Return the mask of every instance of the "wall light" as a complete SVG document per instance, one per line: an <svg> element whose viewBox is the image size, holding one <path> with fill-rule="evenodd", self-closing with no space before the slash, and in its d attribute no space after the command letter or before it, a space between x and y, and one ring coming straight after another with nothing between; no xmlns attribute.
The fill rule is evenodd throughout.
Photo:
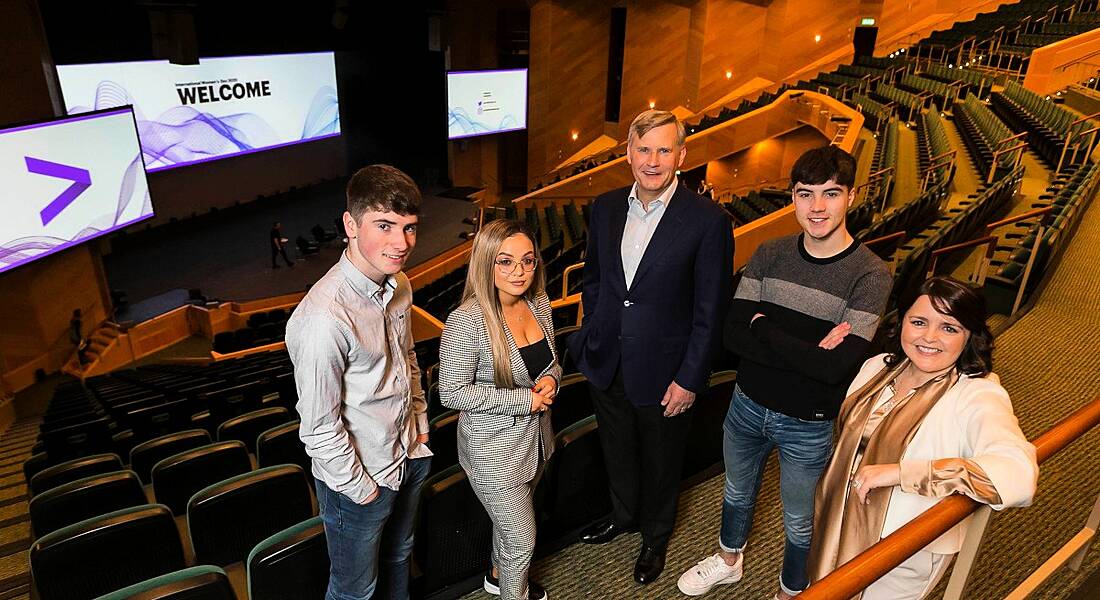
<svg viewBox="0 0 1100 600"><path fill-rule="evenodd" d="M731 70L726 70L725 75L726 79L731 79L733 74Z"/></svg>
<svg viewBox="0 0 1100 600"><path fill-rule="evenodd" d="M815 34L814 39L815 43L819 43L821 40L821 35L819 34Z"/></svg>
<svg viewBox="0 0 1100 600"><path fill-rule="evenodd" d="M578 140L580 134L576 131L572 131L571 134L571 139L574 141Z"/></svg>
<svg viewBox="0 0 1100 600"><path fill-rule="evenodd" d="M654 109L655 107L655 102L654 100L650 100L649 103L649 107L650 109Z"/></svg>

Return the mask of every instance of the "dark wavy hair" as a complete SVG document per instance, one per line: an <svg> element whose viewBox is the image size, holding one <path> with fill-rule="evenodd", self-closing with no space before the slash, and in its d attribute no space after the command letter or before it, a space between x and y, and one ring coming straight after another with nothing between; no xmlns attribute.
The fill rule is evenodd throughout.
<svg viewBox="0 0 1100 600"><path fill-rule="evenodd" d="M956 365L960 372L975 377L981 377L992 372L993 336L986 322L986 304L983 296L965 283L949 277L934 277L927 280L899 305L898 321L887 334L886 349L889 354L885 361L890 367L900 362L905 356L901 348L900 337L905 315L921 295L928 295L935 310L940 313L956 319L970 334L969 340L957 360Z"/></svg>

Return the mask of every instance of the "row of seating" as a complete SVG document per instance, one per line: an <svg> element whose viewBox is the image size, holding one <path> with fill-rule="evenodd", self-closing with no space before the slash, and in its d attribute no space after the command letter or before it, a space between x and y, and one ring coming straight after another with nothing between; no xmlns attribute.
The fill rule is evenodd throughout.
<svg viewBox="0 0 1100 600"><path fill-rule="evenodd" d="M927 78L917 75L906 74L901 77L900 84L901 86L919 94L931 94L940 105L946 105L952 103L958 95L957 87L953 86L941 81Z"/></svg>
<svg viewBox="0 0 1100 600"><path fill-rule="evenodd" d="M1086 139L1078 139L1076 135L1091 127L1090 122L1083 120L1075 124L1078 119L1075 114L1014 82L1008 81L1002 92L994 92L991 96L994 109L1015 132L1026 131L1031 145L1052 169L1057 166L1067 139L1088 144ZM1077 154L1082 161L1086 159L1091 149L1086 147L1083 152Z"/></svg>
<svg viewBox="0 0 1100 600"><path fill-rule="evenodd" d="M30 566L37 597L41 600L89 600L148 579L184 569L190 563L240 570L265 547L260 545L273 535L306 521L316 514L310 485L301 468L295 465L279 465L245 473L205 487L190 497L186 507L185 545L172 512L162 504L143 504L98 515L58 529L38 538L30 548Z"/></svg>
<svg viewBox="0 0 1100 600"><path fill-rule="evenodd" d="M1000 178L1012 163L1011 153L1002 153L999 157L995 157L995 153L1000 150L1003 142L1013 136L1012 132L994 113L972 94L968 94L963 101L955 103L954 108L955 121L965 145L980 173L984 175L995 169L994 179Z"/></svg>
<svg viewBox="0 0 1100 600"><path fill-rule="evenodd" d="M254 326L250 325L235 330L220 332L214 335L212 342L212 351L222 354L226 354L284 341L286 333L286 321L278 322L268 322Z"/></svg>
<svg viewBox="0 0 1100 600"><path fill-rule="evenodd" d="M1045 194L1039 195L1039 202L1033 204L1032 208L1052 207L1053 211L1043 218L1016 223L1023 229L1023 233L1009 233L1002 236L1006 243L998 246L1001 251L1009 253L1007 258L994 258L995 273L987 277L983 290L991 311L1006 314L1011 312L1028 263L1034 253L1032 268L1025 294L1029 294L1041 280L1051 256L1069 241L1069 234L1100 187L1100 168L1095 164L1090 164L1077 169L1070 169L1055 178ZM1045 227L1042 239L1038 238L1040 226Z"/></svg>
<svg viewBox="0 0 1100 600"><path fill-rule="evenodd" d="M784 190L770 189L765 188L760 190L751 190L744 196L733 195L729 200L720 204L733 218L736 226L746 224L791 204L791 197L789 192Z"/></svg>

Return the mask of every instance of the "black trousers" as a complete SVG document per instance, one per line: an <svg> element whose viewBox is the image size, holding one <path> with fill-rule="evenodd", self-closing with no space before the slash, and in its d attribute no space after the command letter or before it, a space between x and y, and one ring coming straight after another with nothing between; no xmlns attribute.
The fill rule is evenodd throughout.
<svg viewBox="0 0 1100 600"><path fill-rule="evenodd" d="M600 390L590 385L611 495L615 523L624 526L638 525L644 544L660 548L666 547L675 523L681 472L693 413L692 408L675 417L663 417L665 406L636 406L626 397L621 366L608 389Z"/></svg>
<svg viewBox="0 0 1100 600"><path fill-rule="evenodd" d="M294 263L287 255L285 245L281 246L277 248L272 244L271 253L271 259L273 267L277 267L277 258L280 254L283 259L288 266Z"/></svg>

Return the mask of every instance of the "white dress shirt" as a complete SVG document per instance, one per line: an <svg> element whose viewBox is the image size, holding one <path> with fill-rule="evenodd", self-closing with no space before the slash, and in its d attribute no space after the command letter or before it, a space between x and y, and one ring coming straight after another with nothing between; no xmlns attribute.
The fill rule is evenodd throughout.
<svg viewBox="0 0 1100 600"><path fill-rule="evenodd" d="M418 434L428 432L427 408L414 352L411 331L412 290L407 277L402 273L387 278L381 286L367 277L353 265L345 254L310 290L288 320L285 342L292 360L299 399L296 407L301 416L300 437L312 462L312 474L330 488L361 504L381 486L398 490L402 481L406 459L431 456L431 450L416 441Z"/></svg>
<svg viewBox="0 0 1100 600"><path fill-rule="evenodd" d="M647 211L638 197L637 191L638 185L636 181L632 187L628 196L628 208L621 246L621 253L627 289L631 286L641 260L649 243L667 208L668 204L678 185L678 178L674 177L671 183L658 198L650 202Z"/></svg>

